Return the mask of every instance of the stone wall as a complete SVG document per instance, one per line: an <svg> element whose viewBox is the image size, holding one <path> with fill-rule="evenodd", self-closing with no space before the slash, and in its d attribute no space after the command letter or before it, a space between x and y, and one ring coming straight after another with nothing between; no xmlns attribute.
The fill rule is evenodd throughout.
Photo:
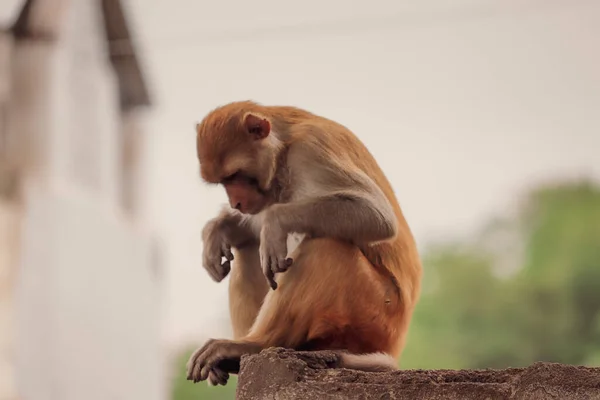
<svg viewBox="0 0 600 400"><path fill-rule="evenodd" d="M330 352L297 352L277 348L265 350L258 355L243 357L237 388L237 399L242 400L269 399L287 400L304 399L365 399L471 400L506 400L511 399L526 400L549 399L572 400L600 399L600 369L551 363L537 363L525 368L513 368L501 370L406 370L387 373L368 373L336 368L337 356Z"/></svg>

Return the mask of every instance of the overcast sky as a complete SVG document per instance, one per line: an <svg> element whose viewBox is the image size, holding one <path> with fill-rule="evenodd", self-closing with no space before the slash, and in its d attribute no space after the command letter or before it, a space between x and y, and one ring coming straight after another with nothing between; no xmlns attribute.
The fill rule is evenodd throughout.
<svg viewBox="0 0 600 400"><path fill-rule="evenodd" d="M166 293L168 316L165 332L169 341L222 335L227 316L226 283L214 284L201 267L200 230L225 200L223 191L203 186L199 179L195 150L194 124L216 105L249 98L266 104L283 104L299 106L334 119L354 130L377 158L394 187L420 246L437 237L452 237L473 232L490 217L510 211L527 186L559 177L590 175L600 179L600 1L502 0L434 0L417 2L385 0L352 3L340 0L267 1L132 0L129 7L156 103L149 122L149 157L148 212L168 244Z"/></svg>

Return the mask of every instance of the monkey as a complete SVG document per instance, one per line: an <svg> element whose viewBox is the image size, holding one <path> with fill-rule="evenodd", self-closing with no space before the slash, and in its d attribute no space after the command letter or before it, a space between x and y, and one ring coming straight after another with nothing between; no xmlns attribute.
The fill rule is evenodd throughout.
<svg viewBox="0 0 600 400"><path fill-rule="evenodd" d="M338 367L368 371L398 370L398 360L404 347L413 311L420 295L422 267L415 240L390 183L372 154L352 131L338 122L297 107L279 105L269 106L248 100L231 102L213 109L196 126L196 146L201 178L206 184L223 186L230 203L202 229L203 266L214 281L220 282L229 275L229 309L234 339L211 339L191 354L187 364L187 379L196 382L208 380L211 385L225 385L230 375L239 373L241 357L273 346L305 351L331 350L339 355Z"/></svg>

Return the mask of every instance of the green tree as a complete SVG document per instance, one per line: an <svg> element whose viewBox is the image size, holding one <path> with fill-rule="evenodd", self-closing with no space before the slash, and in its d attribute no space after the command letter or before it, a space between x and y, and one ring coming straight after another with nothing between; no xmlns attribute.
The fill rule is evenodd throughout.
<svg viewBox="0 0 600 400"><path fill-rule="evenodd" d="M530 203L522 217L530 231L527 242L527 251L522 277L525 303L529 308L530 319L525 322L523 335L536 348L535 359L580 364L592 362L590 356L600 349L598 322L600 318L600 188L586 183L546 187L535 191L530 197Z"/></svg>
<svg viewBox="0 0 600 400"><path fill-rule="evenodd" d="M533 190L520 213L505 224L518 230L515 236L522 239L525 250L518 273L507 279L494 278L493 268L499 255L490 254L484 247L477 247L470 243L455 243L431 249L424 254L425 277L423 294L416 311L402 365L408 368L461 368L502 367L527 365L535 361L551 361L578 364L599 365L600 358L600 188L586 182L556 185ZM504 224L495 224L491 229L498 229Z"/></svg>

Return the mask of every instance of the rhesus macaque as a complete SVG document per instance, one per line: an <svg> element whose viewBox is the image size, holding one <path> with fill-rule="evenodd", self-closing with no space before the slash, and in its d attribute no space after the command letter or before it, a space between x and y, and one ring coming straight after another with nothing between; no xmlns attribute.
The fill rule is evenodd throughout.
<svg viewBox="0 0 600 400"><path fill-rule="evenodd" d="M217 283L231 273L229 285L230 312L235 340L211 340L192 354L188 363L188 379L195 382L207 380L212 384L226 384L230 373L238 373L240 356L276 346L300 350L334 350L340 354L340 367L372 371L397 370L397 359L403 349L412 314L420 293L421 263L414 240L391 186L370 152L349 129L333 121L295 107L266 106L247 101L227 104L212 111L197 126L197 149L201 176L206 183L224 185L230 204L203 229L203 266Z"/></svg>

